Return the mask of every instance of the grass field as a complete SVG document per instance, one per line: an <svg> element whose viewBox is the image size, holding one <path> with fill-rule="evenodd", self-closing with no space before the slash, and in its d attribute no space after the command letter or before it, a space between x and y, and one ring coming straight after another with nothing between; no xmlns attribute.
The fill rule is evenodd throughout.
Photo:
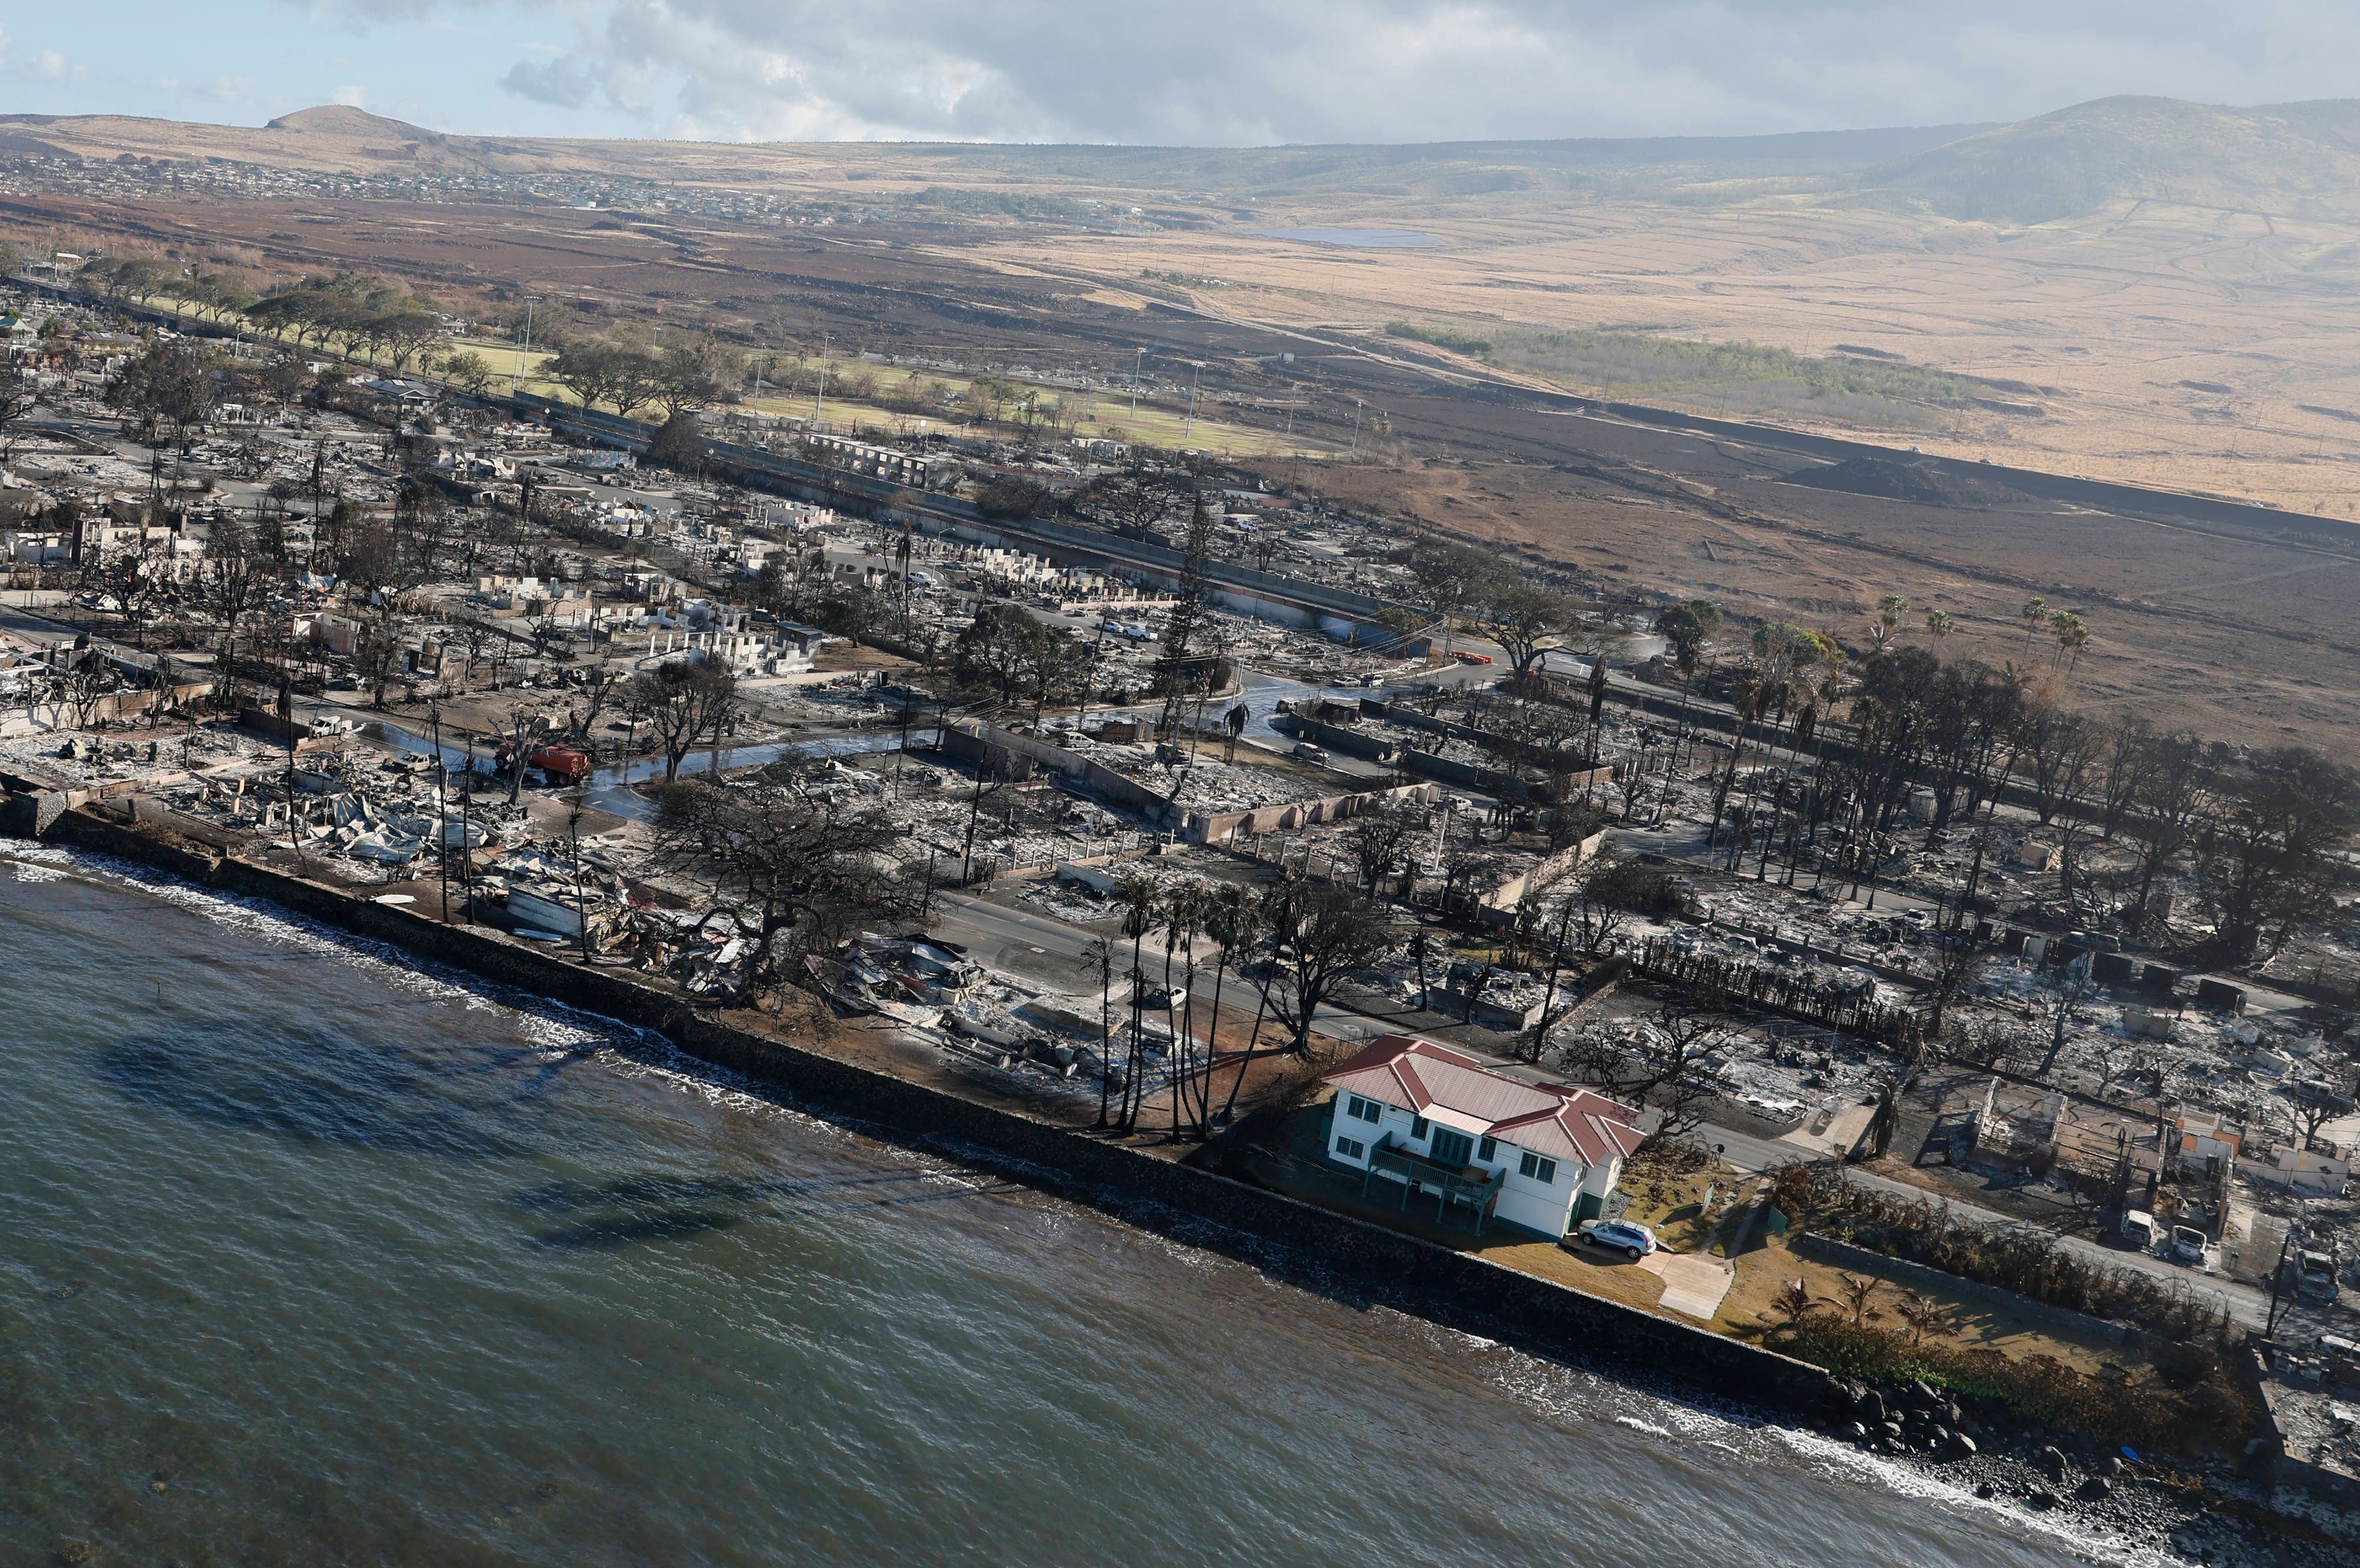
<svg viewBox="0 0 2360 1568"><path fill-rule="evenodd" d="M1282 430L1259 429L1209 418L1195 418L1155 403L1075 391L1021 377L1001 378L1039 391L1043 406L1055 408L1070 399L1081 404L1075 434L1171 449L1192 448L1229 457L1321 458L1335 455L1324 446L1294 441ZM766 414L812 418L816 408L831 426L902 435L970 428L955 404L928 414L893 406L913 383L966 398L973 396L973 379L915 368L854 361L833 365L824 407L809 393L749 396L738 407ZM541 374L553 352L543 348L524 349L507 340L464 336L445 340L442 353L475 352L491 366L493 390L520 390L565 404L579 401L570 390ZM158 298L144 303L194 319L205 319L181 302ZM344 358L390 371L390 356L365 352ZM294 349L291 337L249 330L251 338L270 337ZM866 389L861 397L847 397L836 387L847 384ZM816 365L804 366L800 378L807 384L815 378Z"/></svg>
<svg viewBox="0 0 2360 1568"><path fill-rule="evenodd" d="M1283 430L1262 430L1178 411L1144 400L1134 408L1127 397L1078 391L1009 376L1022 386L1038 387L1043 406L1061 408L1070 401L1079 405L1075 434L1175 450L1188 448L1233 456L1318 458L1332 455L1324 447L1294 441ZM830 421L897 432L962 428L967 423L956 404L914 413L908 406L908 388L934 387L966 402L973 397L973 379L918 368L857 363L832 370L824 413ZM746 405L766 413L810 417L819 402L809 390L791 396L765 396ZM840 386L870 384L863 396L847 397ZM807 367L802 378L807 385L813 377Z"/></svg>

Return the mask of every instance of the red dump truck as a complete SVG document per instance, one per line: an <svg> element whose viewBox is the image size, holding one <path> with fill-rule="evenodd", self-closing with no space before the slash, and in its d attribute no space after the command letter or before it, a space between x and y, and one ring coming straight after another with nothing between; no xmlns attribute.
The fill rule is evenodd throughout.
<svg viewBox="0 0 2360 1568"><path fill-rule="evenodd" d="M552 781L564 786L577 785L585 780L591 772L591 761L585 754L574 748L542 743L531 743L525 751L525 765L540 771ZM496 752L496 761L502 769L511 766L515 751L514 743L503 741Z"/></svg>

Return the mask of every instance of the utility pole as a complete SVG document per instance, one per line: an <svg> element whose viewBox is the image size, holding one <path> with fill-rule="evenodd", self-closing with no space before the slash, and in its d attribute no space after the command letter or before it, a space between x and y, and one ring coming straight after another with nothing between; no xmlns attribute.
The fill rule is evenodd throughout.
<svg viewBox="0 0 2360 1568"><path fill-rule="evenodd" d="M825 386L828 368L829 334L823 333L823 357L816 387L814 419L815 425L822 419L824 412Z"/></svg>
<svg viewBox="0 0 2360 1568"><path fill-rule="evenodd" d="M2280 1298L2286 1263L2298 1226L2290 1223L2283 1233L2281 1249L2278 1262L2271 1274L2269 1308L2266 1318L2265 1339L2274 1338L2280 1310Z"/></svg>
<svg viewBox="0 0 2360 1568"><path fill-rule="evenodd" d="M1131 387L1131 414L1135 420L1137 410L1138 394L1141 371L1143 365L1143 356L1146 351L1143 346L1135 351L1134 372Z"/></svg>
<svg viewBox="0 0 2360 1568"><path fill-rule="evenodd" d="M300 868L307 869L296 824L296 779L295 761L296 741L293 719L291 679L282 672L278 705L278 714L283 725L286 743L286 779L289 828L291 846L294 850Z"/></svg>
<svg viewBox="0 0 2360 1568"><path fill-rule="evenodd" d="M472 809L472 787L475 775L475 759L470 735L463 730L460 735L461 746L467 757L467 765L463 776L462 797L462 830L460 844L462 858L463 903L468 923L473 924L472 854L470 845Z"/></svg>
<svg viewBox="0 0 2360 1568"><path fill-rule="evenodd" d="M446 926L449 922L449 844L447 801L447 765L441 741L439 702L430 708L437 783L438 828L438 860L440 866L442 920Z"/></svg>
<svg viewBox="0 0 2360 1568"><path fill-rule="evenodd" d="M578 841L578 824L586 810L582 789L576 789L569 803L567 822L581 958L585 964L590 962L591 954L588 929L586 899Z"/></svg>
<svg viewBox="0 0 2360 1568"><path fill-rule="evenodd" d="M520 392L525 371L526 356L530 353L533 322L534 297L528 296L528 319L523 338L517 350L515 370L512 376L512 395Z"/></svg>
<svg viewBox="0 0 2360 1568"><path fill-rule="evenodd" d="M1187 414L1184 428L1184 441L1187 440L1193 430L1193 423L1197 399L1197 392L1201 378L1202 362L1193 362L1194 366Z"/></svg>

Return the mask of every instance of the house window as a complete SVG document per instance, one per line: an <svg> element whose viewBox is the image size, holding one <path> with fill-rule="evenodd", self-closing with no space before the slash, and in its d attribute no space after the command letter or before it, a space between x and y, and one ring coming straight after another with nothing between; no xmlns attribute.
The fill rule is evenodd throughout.
<svg viewBox="0 0 2360 1568"><path fill-rule="evenodd" d="M1414 1141L1422 1141L1427 1138L1430 1125L1426 1117L1415 1116L1409 1138Z"/></svg>
<svg viewBox="0 0 2360 1568"><path fill-rule="evenodd" d="M1365 1146L1361 1141L1349 1138L1340 1137L1336 1139L1335 1148L1338 1154L1348 1158L1356 1160L1365 1157Z"/></svg>
<svg viewBox="0 0 2360 1568"><path fill-rule="evenodd" d="M1382 1109L1381 1104L1354 1094L1348 1105L1348 1116L1374 1125L1382 1120Z"/></svg>
<svg viewBox="0 0 2360 1568"><path fill-rule="evenodd" d="M1528 1151L1522 1154L1519 1166L1519 1174L1546 1185L1554 1184L1557 1163L1554 1160L1538 1156Z"/></svg>
<svg viewBox="0 0 2360 1568"><path fill-rule="evenodd" d="M1488 1136L1480 1138L1478 1149L1478 1157L1480 1160L1487 1163L1495 1160L1497 1155L1497 1139Z"/></svg>

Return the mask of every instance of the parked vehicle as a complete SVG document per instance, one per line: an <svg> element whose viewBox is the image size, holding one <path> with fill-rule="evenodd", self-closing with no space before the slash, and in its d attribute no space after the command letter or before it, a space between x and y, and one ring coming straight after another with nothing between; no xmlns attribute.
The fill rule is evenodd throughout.
<svg viewBox="0 0 2360 1568"><path fill-rule="evenodd" d="M2360 1385L2360 1345L2346 1337L2331 1334L2322 1334L2316 1340L2316 1348L2335 1381L2347 1386Z"/></svg>
<svg viewBox="0 0 2360 1568"><path fill-rule="evenodd" d="M1585 1246L1622 1251L1634 1261L1660 1248L1660 1244L1648 1226L1630 1222L1612 1221L1587 1225L1579 1232L1579 1239Z"/></svg>
<svg viewBox="0 0 2360 1568"><path fill-rule="evenodd" d="M1330 754L1327 749L1313 743L1304 742L1297 744L1294 749L1294 756L1299 759L1324 766L1332 760Z"/></svg>
<svg viewBox="0 0 2360 1568"><path fill-rule="evenodd" d="M2162 1230L2152 1214L2143 1211L2125 1210L2121 1225L2122 1238L2138 1250L2150 1253L2157 1251L2162 1239Z"/></svg>
<svg viewBox="0 0 2360 1568"><path fill-rule="evenodd" d="M2332 1303L2340 1298L2341 1288L2338 1278L2334 1253L2305 1249L2288 1261L2296 1293L2303 1300Z"/></svg>
<svg viewBox="0 0 2360 1568"><path fill-rule="evenodd" d="M1452 657L1458 661L1465 664L1478 666L1489 666L1495 662L1492 655L1476 653L1465 650L1454 650Z"/></svg>
<svg viewBox="0 0 2360 1568"><path fill-rule="evenodd" d="M2172 1228L2168 1256L2175 1262L2202 1267L2206 1261L2208 1239L2203 1230L2193 1226L2177 1225Z"/></svg>
<svg viewBox="0 0 2360 1568"><path fill-rule="evenodd" d="M526 765L539 770L552 781L564 786L577 785L587 779L591 771L590 758L584 753L569 747L536 743L529 746L525 754ZM509 768L515 754L514 742L503 741L496 752L496 763L502 768Z"/></svg>

